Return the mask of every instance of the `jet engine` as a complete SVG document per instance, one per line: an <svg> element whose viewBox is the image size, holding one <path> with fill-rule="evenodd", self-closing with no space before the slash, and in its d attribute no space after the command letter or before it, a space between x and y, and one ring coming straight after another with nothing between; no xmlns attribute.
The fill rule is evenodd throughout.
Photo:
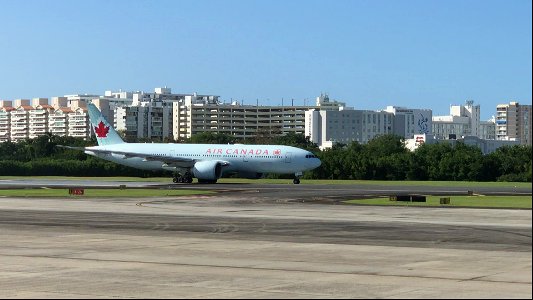
<svg viewBox="0 0 533 300"><path fill-rule="evenodd" d="M195 163L194 167L192 169L194 176L199 179L199 181L211 182L215 182L221 177L222 173L222 163L215 161L200 161Z"/></svg>

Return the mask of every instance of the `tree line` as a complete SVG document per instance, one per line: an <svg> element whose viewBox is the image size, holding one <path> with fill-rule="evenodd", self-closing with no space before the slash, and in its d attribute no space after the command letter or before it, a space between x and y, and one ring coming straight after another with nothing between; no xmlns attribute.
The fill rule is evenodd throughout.
<svg viewBox="0 0 533 300"><path fill-rule="evenodd" d="M365 144L354 142L347 144L337 144L332 148L320 151L317 146L301 134L290 133L282 136L267 134L245 139L237 139L229 135L208 133L200 133L180 142L187 143L226 144L230 143L287 145L306 149L316 154L323 162L319 168L305 173L303 178L312 179L402 180L461 181L505 181L532 182L532 147L519 145L502 147L484 156L479 148L458 142L454 146L448 143L424 144L412 152L405 148L403 138L395 135L385 135L379 136ZM96 140L86 140L70 137L61 137L48 134L34 139L29 139L16 143L6 142L0 144L0 176L38 176L51 175L74 176L135 176L139 177L168 176L167 172L152 172L127 167L93 157L79 151L56 147L56 145L65 145L81 147L96 145ZM269 173L270 178L291 177Z"/></svg>

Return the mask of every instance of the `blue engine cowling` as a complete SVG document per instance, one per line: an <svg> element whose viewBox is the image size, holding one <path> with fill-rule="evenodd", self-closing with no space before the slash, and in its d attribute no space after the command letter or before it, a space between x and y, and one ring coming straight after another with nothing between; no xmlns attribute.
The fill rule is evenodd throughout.
<svg viewBox="0 0 533 300"><path fill-rule="evenodd" d="M222 173L222 163L215 161L200 161L195 163L194 167L192 169L194 176L200 180L215 181L221 177Z"/></svg>

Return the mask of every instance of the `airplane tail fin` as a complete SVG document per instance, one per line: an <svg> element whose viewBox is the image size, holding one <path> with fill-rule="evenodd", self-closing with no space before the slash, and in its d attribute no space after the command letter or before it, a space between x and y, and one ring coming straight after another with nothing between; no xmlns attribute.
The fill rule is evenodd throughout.
<svg viewBox="0 0 533 300"><path fill-rule="evenodd" d="M116 144L125 143L118 134L108 121L105 119L103 115L94 104L90 103L88 106L89 117L91 125L97 139L98 145L101 146Z"/></svg>

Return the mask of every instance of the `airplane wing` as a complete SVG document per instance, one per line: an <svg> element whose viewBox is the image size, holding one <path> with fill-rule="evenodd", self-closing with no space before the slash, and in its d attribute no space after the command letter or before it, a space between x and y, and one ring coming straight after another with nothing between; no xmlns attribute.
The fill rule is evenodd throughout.
<svg viewBox="0 0 533 300"><path fill-rule="evenodd" d="M131 152L110 150L94 149L82 147L76 147L60 145L57 145L58 147L76 150L91 152L98 154L121 155L123 159L138 157L143 159L145 161L159 161L168 166L179 167L193 167L196 162L196 160L190 158L176 157L161 155L162 156L157 156L139 153Z"/></svg>

